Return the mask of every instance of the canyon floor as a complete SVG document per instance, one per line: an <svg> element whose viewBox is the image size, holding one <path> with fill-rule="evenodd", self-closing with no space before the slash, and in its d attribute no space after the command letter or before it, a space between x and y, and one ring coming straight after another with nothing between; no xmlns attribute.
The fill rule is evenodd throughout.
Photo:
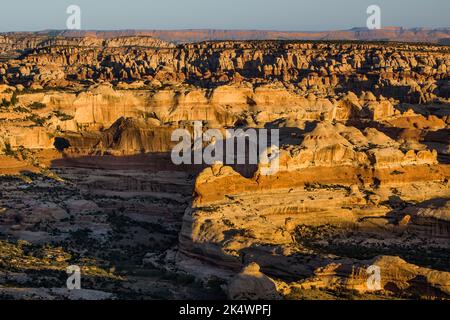
<svg viewBox="0 0 450 320"><path fill-rule="evenodd" d="M430 44L323 41L224 41L176 44L141 35L103 38L99 36L51 36L43 34L0 34L0 299L340 299L450 299L450 47ZM257 135L266 130L279 130L278 170L271 175L262 174L267 165L260 161L257 165L217 162L212 165L174 165L170 154L179 141L171 141L176 128L192 132L199 121L205 130L218 129L221 133L229 129L253 130ZM67 290L68 265L81 267L81 290ZM216 145L217 141L203 140L203 147ZM374 283L371 270L379 270L379 278ZM248 147L243 158L250 157Z"/></svg>

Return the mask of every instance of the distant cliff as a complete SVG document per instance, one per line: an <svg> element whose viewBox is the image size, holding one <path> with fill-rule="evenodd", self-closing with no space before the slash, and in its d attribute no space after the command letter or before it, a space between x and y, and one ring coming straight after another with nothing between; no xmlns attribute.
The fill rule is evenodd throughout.
<svg viewBox="0 0 450 320"><path fill-rule="evenodd" d="M259 30L226 30L204 29L170 30L129 30L107 31L65 31L49 30L36 33L43 35L57 35L69 37L75 37L92 36L105 39L126 36L149 36L176 43L222 40L349 40L372 41L426 42L448 44L450 40L450 28L429 29L421 28L406 29L399 27L388 27L378 30L369 30L365 28L355 28L348 30L308 32L302 31L281 31Z"/></svg>

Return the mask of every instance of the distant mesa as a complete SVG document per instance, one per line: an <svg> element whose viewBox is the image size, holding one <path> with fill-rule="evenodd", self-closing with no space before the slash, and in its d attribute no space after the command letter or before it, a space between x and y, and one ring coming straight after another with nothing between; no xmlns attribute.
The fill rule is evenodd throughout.
<svg viewBox="0 0 450 320"><path fill-rule="evenodd" d="M101 39L108 39L120 37L141 36L147 36L156 38L170 42L179 43L209 41L250 40L345 40L368 41L387 41L410 42L419 42L436 43L448 45L450 40L450 28L438 28L434 29L420 28L415 28L407 29L400 27L393 27L389 26L378 30L370 30L366 28L358 27L347 30L317 31L287 31L265 30L231 30L209 29L162 30L121 30L107 31L85 30L81 31L77 30L47 30L31 33L35 35L45 36L84 37L93 37Z"/></svg>

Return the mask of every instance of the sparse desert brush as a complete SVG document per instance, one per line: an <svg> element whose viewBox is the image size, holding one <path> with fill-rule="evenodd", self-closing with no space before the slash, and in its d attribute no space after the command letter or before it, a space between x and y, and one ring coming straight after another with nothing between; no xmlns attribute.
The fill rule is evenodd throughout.
<svg viewBox="0 0 450 320"><path fill-rule="evenodd" d="M33 102L30 106L29 104L29 108L33 110L38 110L43 109L47 107L46 104L39 102Z"/></svg>

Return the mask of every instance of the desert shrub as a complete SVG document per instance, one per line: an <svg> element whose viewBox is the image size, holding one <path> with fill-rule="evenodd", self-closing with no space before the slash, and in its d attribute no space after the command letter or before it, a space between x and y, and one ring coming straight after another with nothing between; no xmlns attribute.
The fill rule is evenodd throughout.
<svg viewBox="0 0 450 320"><path fill-rule="evenodd" d="M75 117L66 114L58 110L57 110L53 112L57 118L61 120L62 121L66 121L71 120Z"/></svg>
<svg viewBox="0 0 450 320"><path fill-rule="evenodd" d="M11 104L11 102L4 98L2 98L2 101L0 103L0 107L9 107Z"/></svg>
<svg viewBox="0 0 450 320"><path fill-rule="evenodd" d="M60 137L56 137L54 143L55 148L60 151L63 152L63 151L71 146L69 141L66 139Z"/></svg>
<svg viewBox="0 0 450 320"><path fill-rule="evenodd" d="M33 110L38 110L46 108L46 105L43 103L38 102L34 102L28 107L31 108Z"/></svg>
<svg viewBox="0 0 450 320"><path fill-rule="evenodd" d="M5 143L5 145L3 149L3 153L7 156L10 156L15 157L16 155L16 153L12 148L10 144L10 143L6 142L8 143Z"/></svg>
<svg viewBox="0 0 450 320"><path fill-rule="evenodd" d="M36 126L44 126L45 123L45 119L43 118L41 118L35 114L33 114L29 116L25 119L34 122Z"/></svg>
<svg viewBox="0 0 450 320"><path fill-rule="evenodd" d="M10 102L13 106L17 104L18 102L17 95L18 94L14 91L11 98Z"/></svg>
<svg viewBox="0 0 450 320"><path fill-rule="evenodd" d="M14 107L14 112L25 113L31 112L28 109L21 106Z"/></svg>

